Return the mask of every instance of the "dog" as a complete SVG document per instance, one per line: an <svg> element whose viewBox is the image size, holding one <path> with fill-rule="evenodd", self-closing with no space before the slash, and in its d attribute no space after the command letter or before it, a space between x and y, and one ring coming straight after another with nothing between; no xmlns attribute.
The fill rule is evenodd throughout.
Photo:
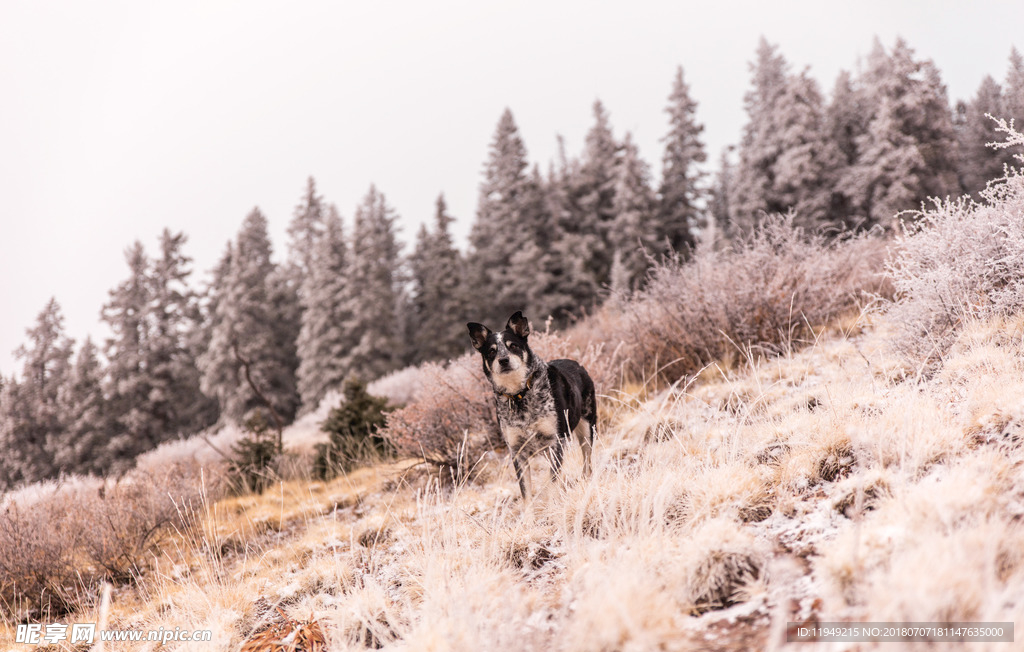
<svg viewBox="0 0 1024 652"><path fill-rule="evenodd" d="M597 411L595 386L588 372L575 360L561 359L546 362L530 350L528 339L531 332L529 322L518 310L508 320L505 330L496 333L480 323L471 322L467 324L473 347L481 353L484 373L493 386L499 430L511 453L513 465L524 501L531 495L529 463L531 457L544 451L550 456L552 477L557 478L570 432L574 434L584 454L584 476L591 475L591 456L597 424Z"/></svg>

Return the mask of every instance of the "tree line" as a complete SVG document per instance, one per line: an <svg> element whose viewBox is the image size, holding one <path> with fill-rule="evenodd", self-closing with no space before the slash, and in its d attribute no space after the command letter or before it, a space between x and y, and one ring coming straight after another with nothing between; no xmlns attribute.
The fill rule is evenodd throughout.
<svg viewBox="0 0 1024 652"><path fill-rule="evenodd" d="M205 284L195 286L185 235L164 230L152 255L138 241L126 250L127 278L112 291L100 314L112 335L99 345L87 339L77 349L65 333L59 304L51 298L28 333L28 342L16 352L23 365L20 376L0 379L0 485L9 486L70 473L116 473L128 468L139 453L223 421L241 421L267 399L285 422L312 408L349 376L369 380L404 366L453 356L464 349L464 323L472 319L500 325L510 312L523 308L536 319L564 326L614 293L628 293L643 286L650 267L668 256L686 256L696 246L721 246L748 234L767 213L793 211L801 226L825 230L893 228L895 212L916 208L928 197L976 193L1013 159L984 146L996 136L987 114L1024 120L1024 60L1013 49L1004 85L986 76L974 98L951 107L937 67L899 40L888 50L877 41L858 75L840 72L828 102L806 70L794 73L777 48L762 39L751 67L750 88L744 99L748 119L736 150L724 152L716 176L707 175L701 124L681 67L675 72L667 102L668 127L657 182L629 134L615 135L607 109L597 100L581 154L571 157L565 150L543 170L531 161L510 109L501 115L487 153L476 214L465 253L453 244L451 216L441 195L407 255L397 233L397 215L382 192L371 186L346 227L337 207L323 199L311 177L290 220L285 260L275 263L266 218L257 207L248 214Z"/></svg>

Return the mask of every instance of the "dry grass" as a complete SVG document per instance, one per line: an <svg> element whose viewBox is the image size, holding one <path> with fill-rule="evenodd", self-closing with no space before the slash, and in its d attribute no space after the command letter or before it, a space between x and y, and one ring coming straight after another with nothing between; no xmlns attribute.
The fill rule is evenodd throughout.
<svg viewBox="0 0 1024 652"><path fill-rule="evenodd" d="M211 500L192 512L200 525L171 544L137 584L116 591L111 627L212 629L215 639L202 650L237 650L245 641L288 624L317 622L328 650L377 648L400 650L633 650L762 649L780 645L787 620L991 620L1024 623L1024 481L1021 477L1024 401L1006 399L1024 389L1024 319L973 324L955 341L942 372L923 379L906 372L888 348L889 326L856 324L822 337L809 349L768 359L750 357L732 369L708 368L692 385L659 391L634 385L604 401L608 420L600 435L591 480L580 479L581 456L574 450L558 483L550 481L542 464L533 465L538 497L523 505L507 464L496 459L480 482L443 486L407 463L366 469L328 483L283 482L259 495Z"/></svg>

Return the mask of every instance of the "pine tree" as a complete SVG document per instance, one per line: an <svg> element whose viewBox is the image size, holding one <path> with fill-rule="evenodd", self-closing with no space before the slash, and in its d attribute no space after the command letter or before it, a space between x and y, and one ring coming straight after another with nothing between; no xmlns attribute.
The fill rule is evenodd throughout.
<svg viewBox="0 0 1024 652"><path fill-rule="evenodd" d="M920 174L926 164L917 143L912 138L901 131L891 101L884 99L861 143L863 163L853 168L853 172L862 175L853 178L857 185L851 195L857 198L859 205L867 207L868 223L893 229L897 212L915 208L924 196Z"/></svg>
<svg viewBox="0 0 1024 652"><path fill-rule="evenodd" d="M707 157L701 137L704 126L696 121L697 103L690 98L688 85L684 82L683 71L681 65L677 70L666 111L669 115L669 132L662 140L665 144L665 150L662 160L662 181L659 191L658 222L654 240L667 244L672 251L683 253L693 248L696 242L694 234L703 227L704 216L700 213L706 192L701 184L706 174L698 169L698 165L705 162Z"/></svg>
<svg viewBox="0 0 1024 652"><path fill-rule="evenodd" d="M859 160L860 156L858 146L867 130L870 114L862 90L855 86L848 71L840 71L835 83L830 100L825 111L825 137L838 148L839 155L838 164L832 171L827 183L831 190L828 213L830 219L834 224L851 229L863 220L863 216L858 216L852 196L843 191L842 180Z"/></svg>
<svg viewBox="0 0 1024 652"><path fill-rule="evenodd" d="M872 116L867 132L858 140L859 159L840 182L843 191L855 200L855 210L868 217L868 224L894 225L893 217L896 211L917 209L926 198L956 195L961 192L956 167L959 154L945 87L933 62L914 60L913 51L902 39L898 39L891 53L887 54L877 41L868 61L869 65L863 77L865 97Z"/></svg>
<svg viewBox="0 0 1024 652"><path fill-rule="evenodd" d="M312 267L303 287L302 326L298 341L299 366L297 376L303 410L307 411L315 408L329 389L339 387L346 376L345 360L353 341L344 326L352 319L347 310L350 304L350 284L348 280L348 256L342 222L336 208L332 205L329 210L326 227L312 258Z"/></svg>
<svg viewBox="0 0 1024 652"><path fill-rule="evenodd" d="M745 128L732 194L729 198L730 224L736 234L748 233L765 213L795 212L797 223L812 229L834 221L829 212L832 205L832 183L838 169L842 166L842 153L829 134L822 97L816 82L804 71L796 75L787 74L787 63L775 49L762 38L753 70L753 87L745 99L749 122Z"/></svg>
<svg viewBox="0 0 1024 652"><path fill-rule="evenodd" d="M98 349L88 337L83 343L76 357L67 382L60 393L60 407L65 426L64 444L55 451L55 460L58 466L71 472L101 474L117 462L109 456L107 441L112 428L108 406L102 389L103 385L104 370L98 357Z"/></svg>
<svg viewBox="0 0 1024 652"><path fill-rule="evenodd" d="M572 183L578 172L577 163L568 161L562 148L560 166L557 171L552 167L545 182L535 173L533 187L540 192L541 205L537 207L533 240L518 257L532 266L524 270L532 284L527 292L529 313L539 323L550 318L556 328L564 326L596 302L600 289L588 269L589 253L598 234L580 232L574 220L575 213L572 198ZM495 323L504 323L505 316Z"/></svg>
<svg viewBox="0 0 1024 652"><path fill-rule="evenodd" d="M409 261L412 284L411 299L411 320L413 327L410 334L414 347L410 362L416 364L428 360L448 359L465 349L462 326L471 316L467 314L466 297L463 282L465 278L464 263L460 254L454 245L450 232L450 225L454 220L448 213L443 195L437 198L433 230L428 230L424 224L418 234L415 249Z"/></svg>
<svg viewBox="0 0 1024 652"><path fill-rule="evenodd" d="M613 284L609 273L609 282L619 292L639 289L649 268L651 257L658 252L658 246L666 235L655 228L655 216L659 206L650 185L650 175L648 166L640 157L631 135L627 133L623 147L623 158L619 166L614 205L616 216L614 226L611 232L611 244L615 253L612 266L618 277Z"/></svg>
<svg viewBox="0 0 1024 652"><path fill-rule="evenodd" d="M293 352L283 351L278 316L281 309L275 300L281 291L281 284L272 277L276 267L271 260L271 246L267 232L267 220L258 209L254 209L245 219L230 253L227 275L220 291L213 302L214 308L209 346L199 360L203 392L218 399L222 416L240 422L253 410L265 411L266 407L245 380L241 359L251 362L251 373L254 381L276 410L286 421L294 415L298 401L294 379Z"/></svg>
<svg viewBox="0 0 1024 652"><path fill-rule="evenodd" d="M830 182L835 176L835 172L842 164L842 154L836 144L828 137L825 127L823 100L816 82L805 71L788 77L783 91L776 100L774 120L777 128L773 136L776 142L779 154L771 167L771 202L795 212L795 223L811 230L831 222L829 212L832 196Z"/></svg>
<svg viewBox="0 0 1024 652"><path fill-rule="evenodd" d="M1024 124L1024 58L1014 46L1011 51L1008 70L1005 82L1005 97L1002 117L1006 119L1013 119L1018 129Z"/></svg>
<svg viewBox="0 0 1024 652"><path fill-rule="evenodd" d="M530 239L521 227L533 206L536 190L527 171L528 164L525 146L519 133L510 110L506 109L500 119L490 147L481 186L476 218L469 235L470 249L467 263L472 295L487 298L487 306L479 306L482 313L478 318L488 323L503 321L514 311L523 309L528 298L518 284L512 262L514 254L522 249Z"/></svg>
<svg viewBox="0 0 1024 652"><path fill-rule="evenodd" d="M599 99L593 106L594 124L586 135L584 151L578 170L572 181L575 229L568 232L579 235L579 245L584 246L587 270L598 287L608 286L614 254L611 242L615 219L615 192L622 152L622 147L615 139L610 126L608 115Z"/></svg>
<svg viewBox="0 0 1024 652"><path fill-rule="evenodd" d="M199 326L191 334L189 340L189 349L195 359L200 372L200 389L214 402L213 410L218 420L221 415L221 408L217 395L208 393L205 379L206 371L203 366L204 360L208 358L219 305L227 294L227 280L230 274L232 260L234 253L234 244L230 239L226 244L223 253L216 266L209 272L210 276L201 293L198 304L200 316Z"/></svg>
<svg viewBox="0 0 1024 652"><path fill-rule="evenodd" d="M397 368L402 362L404 353L399 336L401 329L396 309L399 302L399 247L395 233L396 216L376 187L372 185L363 202L356 210L353 229L349 274L349 282L354 290L350 307L351 318L346 327L355 342L345 361L346 369L358 378L369 381Z"/></svg>
<svg viewBox="0 0 1024 652"><path fill-rule="evenodd" d="M149 307L152 317L150 321L151 332L146 345L146 367L152 387L149 401L151 410L165 439L195 433L216 421L216 403L201 393L199 369L189 343L201 320L198 298L189 285L191 259L182 252L187 239L183 233L174 234L165 228L160 237L160 257L154 260L150 276L151 294Z"/></svg>
<svg viewBox="0 0 1024 652"><path fill-rule="evenodd" d="M312 259L316 250L318 241L326 229L326 216L322 197L317 194L315 181L312 176L308 178L305 193L294 211L293 216L287 230L289 237L289 262L298 267L299 271L297 282L301 284L311 271Z"/></svg>
<svg viewBox="0 0 1024 652"><path fill-rule="evenodd" d="M55 460L55 454L64 443L65 425L59 402L59 393L67 381L73 344L63 331L63 316L56 300L51 298L37 318L36 325L27 331L29 344L18 349L15 356L24 361L21 382L13 380L5 383L0 403L0 450L5 451L0 461L0 478L8 488L16 483L31 482L52 477L60 470Z"/></svg>
<svg viewBox="0 0 1024 652"><path fill-rule="evenodd" d="M752 87L743 98L748 121L744 128L739 150L739 158L729 200L729 221L731 232L740 235L750 232L758 223L764 213L786 212L788 206L780 203L772 195L774 180L773 166L781 154L780 142L776 137L778 127L776 106L780 97L785 91L788 65L782 55L762 37L759 43L756 62L751 64Z"/></svg>
<svg viewBox="0 0 1024 652"><path fill-rule="evenodd" d="M962 114L957 132L961 157L960 166L961 183L964 189L978 197L981 190L985 188L988 182L1003 176L1003 158L986 144L999 139L995 129L996 123L986 115L1002 116L1003 110L1002 93L999 84L990 76L986 76L982 81L974 98L968 103L962 106Z"/></svg>
<svg viewBox="0 0 1024 652"><path fill-rule="evenodd" d="M720 156L718 169L710 194L708 211L710 219L709 227L702 237L702 244L717 248L728 242L730 234L733 230L730 226L730 209L729 200L732 194L732 188L734 181L735 165L730 158L735 146L729 146L724 148Z"/></svg>
<svg viewBox="0 0 1024 652"><path fill-rule="evenodd" d="M267 279L272 347L264 357L266 387L261 389L273 402L276 410L285 423L290 423L299 411L300 397L297 384L297 371L300 364L297 348L302 322L302 311L299 288L291 268L287 266L276 266Z"/></svg>
<svg viewBox="0 0 1024 652"><path fill-rule="evenodd" d="M142 244L137 241L124 252L130 271L129 277L110 292L110 298L101 313L112 334L106 341L105 354L109 362L107 377L108 386L107 393L112 423L106 459L116 461L110 471L122 471L130 467L136 455L155 446L165 438L165 431L152 409L151 397L154 387L148 366L152 315L150 307L152 293L149 276L149 262Z"/></svg>

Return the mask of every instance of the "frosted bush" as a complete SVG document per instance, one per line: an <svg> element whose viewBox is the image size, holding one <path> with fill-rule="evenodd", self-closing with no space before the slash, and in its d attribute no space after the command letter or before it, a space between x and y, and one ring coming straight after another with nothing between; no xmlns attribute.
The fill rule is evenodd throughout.
<svg viewBox="0 0 1024 652"><path fill-rule="evenodd" d="M910 359L924 365L940 361L963 325L969 320L1011 315L1024 309L1024 179L1019 170L1007 169L1007 177L989 183L979 203L967 198L934 202L933 209L911 214L895 244L895 252L886 266L895 288L895 301L887 311L899 329L895 342L896 347ZM1009 134L1003 147L1024 145L1024 137L1001 119L999 130Z"/></svg>
<svg viewBox="0 0 1024 652"><path fill-rule="evenodd" d="M416 398L425 381L421 367L411 366L396 371L375 380L368 385L368 392L372 395L386 398L394 405L405 405L410 403Z"/></svg>

